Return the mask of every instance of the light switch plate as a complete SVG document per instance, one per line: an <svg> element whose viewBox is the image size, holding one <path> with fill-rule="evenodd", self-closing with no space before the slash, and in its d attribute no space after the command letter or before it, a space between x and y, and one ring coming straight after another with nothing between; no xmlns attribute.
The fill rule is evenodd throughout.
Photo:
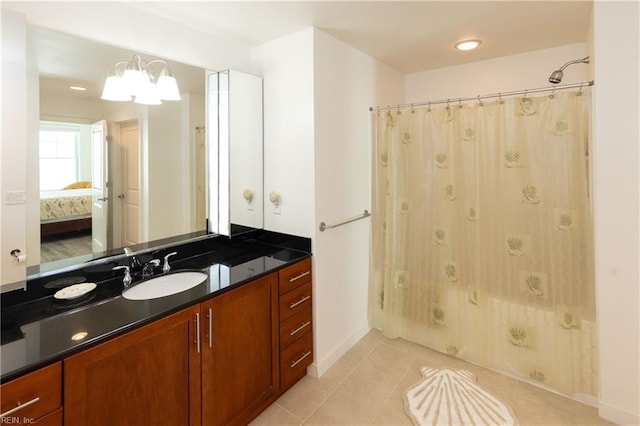
<svg viewBox="0 0 640 426"><path fill-rule="evenodd" d="M5 205L12 205L25 204L26 202L26 192L24 191L7 191L5 194Z"/></svg>

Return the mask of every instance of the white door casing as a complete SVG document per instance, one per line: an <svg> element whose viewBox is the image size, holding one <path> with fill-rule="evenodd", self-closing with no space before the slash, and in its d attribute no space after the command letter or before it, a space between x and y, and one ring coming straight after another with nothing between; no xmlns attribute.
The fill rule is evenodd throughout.
<svg viewBox="0 0 640 426"><path fill-rule="evenodd" d="M92 125L92 218L92 252L97 253L102 252L107 250L108 210L108 204L109 198L107 180L108 182L108 169L107 165L108 157L108 144L106 138L106 121L102 120Z"/></svg>

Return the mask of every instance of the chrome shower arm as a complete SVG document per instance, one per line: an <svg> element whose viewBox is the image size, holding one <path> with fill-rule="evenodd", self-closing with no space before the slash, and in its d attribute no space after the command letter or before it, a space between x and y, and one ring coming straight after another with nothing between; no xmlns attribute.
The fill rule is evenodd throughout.
<svg viewBox="0 0 640 426"><path fill-rule="evenodd" d="M588 55L587 57L580 59L570 61L564 64L559 70L562 71L568 66L572 64L581 63L589 64L589 59L590 59Z"/></svg>

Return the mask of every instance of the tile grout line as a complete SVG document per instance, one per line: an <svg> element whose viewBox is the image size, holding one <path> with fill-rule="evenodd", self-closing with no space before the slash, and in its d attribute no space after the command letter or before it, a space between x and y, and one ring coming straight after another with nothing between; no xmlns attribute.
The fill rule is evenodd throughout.
<svg viewBox="0 0 640 426"><path fill-rule="evenodd" d="M382 343L382 339L376 339L377 341L367 353L350 369L349 373L345 375L343 379L339 382L337 384L329 393L317 406L302 422L301 426L305 424L322 406L331 396L335 394L340 385L346 381L348 377L352 375L354 372L377 347Z"/></svg>

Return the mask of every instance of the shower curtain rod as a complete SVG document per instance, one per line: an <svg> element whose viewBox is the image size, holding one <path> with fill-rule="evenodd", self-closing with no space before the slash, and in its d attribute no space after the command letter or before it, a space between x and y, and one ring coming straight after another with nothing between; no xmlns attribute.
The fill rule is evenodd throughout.
<svg viewBox="0 0 640 426"><path fill-rule="evenodd" d="M379 111L404 108L411 108L419 106L428 106L440 104L447 104L456 103L461 104L462 102L473 101L479 101L490 98L500 98L504 96L511 96L523 94L526 96L528 94L548 91L552 91L575 88L577 87L581 88L587 86L593 86L595 81L591 81L554 86L551 86L539 88L497 93L495 94L479 95L475 97L453 98L442 100L415 103L391 105L384 106L370 107L369 111Z"/></svg>

